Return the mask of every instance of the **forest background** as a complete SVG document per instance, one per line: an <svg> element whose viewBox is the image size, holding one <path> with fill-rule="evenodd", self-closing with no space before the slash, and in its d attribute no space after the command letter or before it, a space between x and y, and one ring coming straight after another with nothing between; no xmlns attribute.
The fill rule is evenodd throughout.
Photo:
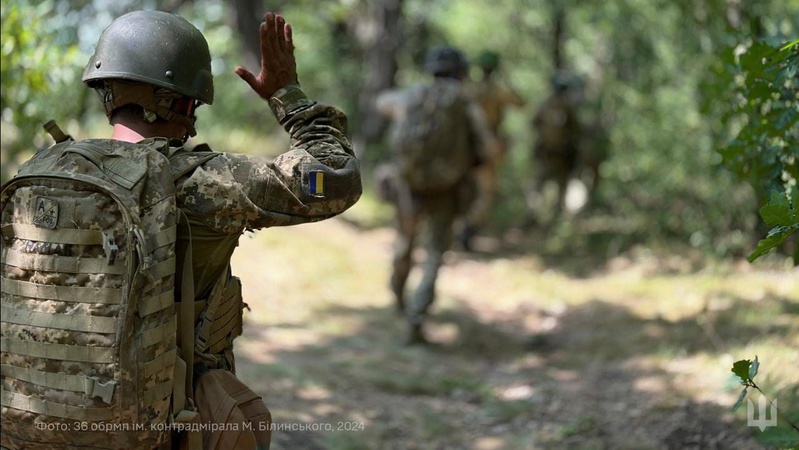
<svg viewBox="0 0 799 450"><path fill-rule="evenodd" d="M384 142L386 124L373 112L373 98L382 89L424 80L418 64L427 48L445 43L459 47L473 58L486 48L502 54L501 77L529 103L509 113L502 129L510 141L509 159L502 169L499 204L492 222L495 232L513 226L526 206L522 193L531 180L531 148L535 137L529 123L536 107L549 92L555 61L579 77L583 87L582 121L588 125L601 119L608 137L608 157L601 170L603 182L590 220L582 222L580 231L565 225L551 246L596 244L620 252L642 242L650 244L676 240L715 255L740 255L751 251L753 240L766 234L756 212L769 196L775 181L795 185L797 142L796 82L784 84L782 98L768 99L777 89L745 82L763 77L768 65L759 60L797 37L799 6L797 0L741 2L723 0L613 1L598 7L592 2L575 0L562 2L507 0L494 2L464 1L359 0L301 1L126 0L117 2L8 0L3 2L2 95L2 180L6 180L17 163L49 140L40 125L55 118L74 136L88 136L104 122L94 93L82 87L79 76L100 32L115 16L135 8L159 8L187 15L207 36L212 51L217 103L198 112L203 138L221 149L248 152L266 138L281 138L275 123L263 117L260 105L232 71L237 63L256 68L257 36L254 32L265 8L283 12L295 24L300 81L313 98L340 106L348 114L354 142L367 172L388 155ZM560 41L554 43L554 19L560 11L564 18ZM796 74L795 48L792 72L783 71L783 78ZM763 97L761 102L745 101L746 95ZM735 148L730 142L743 143L749 149Z"/></svg>
<svg viewBox="0 0 799 450"><path fill-rule="evenodd" d="M427 48L445 43L461 48L472 59L485 49L501 53L501 78L527 101L527 106L510 110L502 130L511 143L500 181L500 200L485 235L496 240L495 251L530 252L553 267L581 260L574 270L582 277L618 258L680 258L679 270L692 271L715 264L731 264L752 254L760 240L768 236L763 251L776 247L754 266L786 275L794 287L799 256L796 181L799 177L799 117L798 74L799 0L672 0L564 1L498 0L490 2L467 0L234 0L198 0L40 1L2 0L2 170L4 182L32 152L52 142L40 126L52 118L77 138L108 136L109 129L96 96L79 79L102 29L123 12L141 8L169 10L185 16L206 34L211 49L217 96L213 106L198 109L199 139L216 149L246 153L265 148L276 155L285 149L286 137L261 103L232 71L237 64L257 68L257 26L265 10L281 11L294 26L300 83L313 99L338 106L348 114L351 133L364 170L365 196L347 220L368 231L390 225L391 210L375 198L372 170L390 156L384 140L386 125L372 112L373 97L382 89L425 81L419 63ZM523 193L532 175L531 153L535 135L530 125L536 106L547 97L556 60L581 79L584 97L579 116L587 124L603 118L608 138L608 156L601 169L602 183L592 204L545 234L523 235L517 229L526 206ZM761 322L765 333L786 314L790 324L779 342L796 343L796 293L781 296L785 311ZM787 370L774 379L782 392L796 392L795 377ZM560 41L554 40L556 17L564 18ZM783 360L797 362L797 355L790 354Z"/></svg>

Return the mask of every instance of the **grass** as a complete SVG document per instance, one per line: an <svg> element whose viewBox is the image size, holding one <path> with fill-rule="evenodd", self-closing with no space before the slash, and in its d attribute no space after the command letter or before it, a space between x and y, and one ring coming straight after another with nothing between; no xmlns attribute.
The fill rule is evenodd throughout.
<svg viewBox="0 0 799 450"><path fill-rule="evenodd" d="M429 348L402 347L405 322L394 312L387 286L392 230L370 226L373 205L360 203L344 217L317 224L266 230L244 240L234 258L234 271L243 278L245 299L253 309L246 317L245 335L236 342L240 376L266 397L276 421L312 423L363 422L364 430L275 433L273 448L499 449L640 448L686 447L693 438L733 448L758 448L755 431L746 427L745 412L728 413L740 389L732 382L730 369L734 360L760 357L762 387L779 398L780 409L799 410L794 387L799 385L799 271L772 257L753 265L732 261L697 261L695 256L637 250L596 263L547 256L524 243L517 250L467 254L452 252L441 272L437 298L427 328L434 345ZM543 336L543 347L530 347L536 336Z"/></svg>

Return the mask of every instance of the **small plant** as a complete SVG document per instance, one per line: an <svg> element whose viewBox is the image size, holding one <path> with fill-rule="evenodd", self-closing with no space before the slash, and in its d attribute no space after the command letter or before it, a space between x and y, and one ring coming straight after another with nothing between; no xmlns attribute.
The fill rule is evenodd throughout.
<svg viewBox="0 0 799 450"><path fill-rule="evenodd" d="M740 360L735 362L731 370L739 379L744 388L741 392L736 402L731 409L735 411L741 406L748 393L750 387L758 391L766 400L771 408L775 425L776 423L778 410L776 404L766 396L759 386L755 383L754 379L758 373L759 367L759 362L757 356L752 360ZM789 448L794 449L799 448L799 426L781 414L778 417L788 424L797 434L790 431L777 428L775 432L766 433L762 433L760 441L767 441L766 443L784 448ZM765 429L761 428L761 432Z"/></svg>

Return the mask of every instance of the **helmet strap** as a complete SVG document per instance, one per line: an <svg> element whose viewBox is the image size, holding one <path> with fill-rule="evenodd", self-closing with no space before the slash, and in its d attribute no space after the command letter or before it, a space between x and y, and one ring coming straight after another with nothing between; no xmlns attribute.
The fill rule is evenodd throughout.
<svg viewBox="0 0 799 450"><path fill-rule="evenodd" d="M194 115L183 115L169 109L175 100L182 97L182 95L144 83L128 82L113 79L105 81L104 85L99 88L107 116L110 122L114 110L122 106L133 104L141 106L144 110L143 120L148 123L153 123L159 118L168 121L178 123L186 128L188 136L196 136L196 130L194 126L196 118Z"/></svg>

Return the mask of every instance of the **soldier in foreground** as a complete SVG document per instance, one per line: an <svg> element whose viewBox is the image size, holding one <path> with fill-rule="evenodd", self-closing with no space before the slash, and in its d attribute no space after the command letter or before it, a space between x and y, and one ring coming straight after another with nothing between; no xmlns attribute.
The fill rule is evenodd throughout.
<svg viewBox="0 0 799 450"><path fill-rule="evenodd" d="M397 232L390 285L398 309L405 312L409 326L406 344L426 343L422 324L434 300L436 280L445 253L452 245L454 218L466 211L474 194L474 169L488 159L486 152L495 150L490 131L479 108L464 92L462 82L467 74L468 63L462 52L449 46L429 50L424 61L424 70L435 78L431 83L383 93L377 98L377 109L393 122L391 141L395 167L398 178L396 188ZM413 265L412 253L418 239L422 239L426 257L422 267L423 275L407 306L405 300L405 286Z"/></svg>
<svg viewBox="0 0 799 450"><path fill-rule="evenodd" d="M477 171L477 184L478 190L476 199L467 213L465 224L459 237L460 243L464 250L470 251L472 239L488 220L494 208L498 187L498 173L507 153L508 145L507 139L502 134L500 128L504 119L506 111L511 107L522 107L527 103L508 85L500 81L497 75L500 64L500 55L496 52L487 50L478 55L475 62L482 72L482 77L478 82L471 86L470 92L482 109L490 130L497 140L498 148L493 157L486 161Z"/></svg>
<svg viewBox="0 0 799 450"><path fill-rule="evenodd" d="M83 81L98 92L113 130L111 138L76 141L54 130L58 144L35 155L3 190L3 348L2 447L7 448L174 448L265 449L271 442L271 415L261 399L236 378L233 341L242 331L242 298L240 280L231 274L230 258L244 231L325 220L347 210L361 195L360 171L349 141L343 112L310 100L298 85L291 26L280 16L267 12L260 26L261 66L257 75L240 66L235 71L269 107L291 138L291 148L273 160L261 156L214 152L203 143L189 152L184 143L195 134L195 109L215 100L209 46L200 31L183 18L161 11L139 11L120 16L103 33L83 75Z"/></svg>

